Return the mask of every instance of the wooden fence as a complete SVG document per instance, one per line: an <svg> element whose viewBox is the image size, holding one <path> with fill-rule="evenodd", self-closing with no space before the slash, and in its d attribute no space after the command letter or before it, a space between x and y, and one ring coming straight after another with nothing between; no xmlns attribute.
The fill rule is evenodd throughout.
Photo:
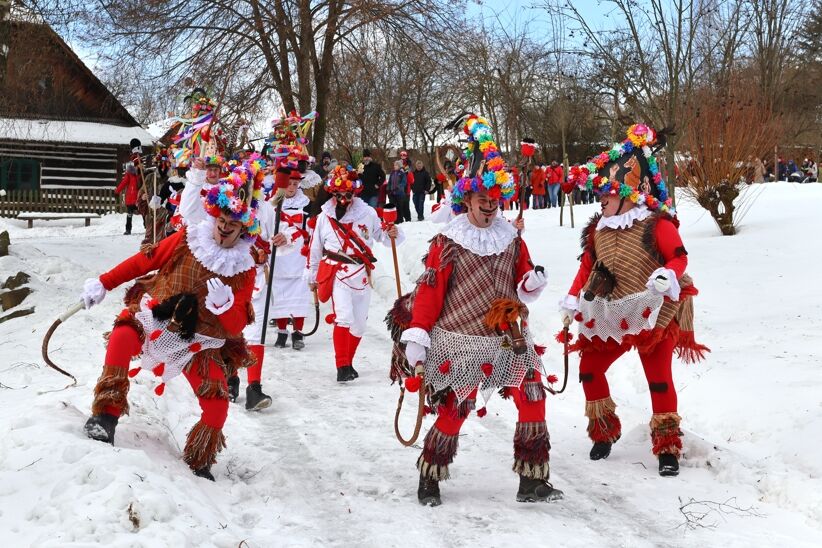
<svg viewBox="0 0 822 548"><path fill-rule="evenodd" d="M4 196L0 196L0 217L16 217L18 213L25 211L36 212L71 213L95 213L102 214L114 212L119 212L124 210L119 197L109 188L58 188L54 189L26 190L8 190Z"/></svg>

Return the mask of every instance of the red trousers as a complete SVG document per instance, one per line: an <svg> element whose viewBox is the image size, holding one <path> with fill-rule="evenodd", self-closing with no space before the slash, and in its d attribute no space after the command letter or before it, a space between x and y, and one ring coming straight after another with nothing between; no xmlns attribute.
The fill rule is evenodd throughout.
<svg viewBox="0 0 822 548"><path fill-rule="evenodd" d="M652 351L647 353L638 352L649 387L653 412L654 414L673 413L677 412L677 397L672 378L672 356L675 343L674 339L670 337L661 341ZM620 347L614 350L606 351L585 350L582 354L580 365L580 378L586 398L589 402L608 398L610 394L606 373L610 366L629 349Z"/></svg>
<svg viewBox="0 0 822 548"><path fill-rule="evenodd" d="M353 365L353 360L360 341L362 337L357 337L351 334L349 328L334 324L333 339L335 354L335 363L337 368Z"/></svg>
<svg viewBox="0 0 822 548"><path fill-rule="evenodd" d="M142 346L138 335L133 327L126 325L118 325L112 330L109 340L105 360L105 366L107 370L114 370L115 375L125 377L132 357L138 355L141 351ZM220 398L197 397L202 413L200 422L216 430L223 428L228 412L228 400ZM205 378L201 377L193 368L184 374L196 395L204 380L220 382L224 388L223 392L227 391L226 379L222 370L213 360L209 365L209 369ZM128 386L126 382L121 398L122 404L111 403L104 405L103 409L107 413L118 417L122 414L126 399ZM115 398L112 402L119 402L119 398ZM122 368L121 374L116 372Z"/></svg>
<svg viewBox="0 0 822 548"><path fill-rule="evenodd" d="M295 317L293 319L294 331L301 331L303 330L305 318L303 317ZM276 320L277 326L280 331L286 331L289 322L289 318L278 318Z"/></svg>

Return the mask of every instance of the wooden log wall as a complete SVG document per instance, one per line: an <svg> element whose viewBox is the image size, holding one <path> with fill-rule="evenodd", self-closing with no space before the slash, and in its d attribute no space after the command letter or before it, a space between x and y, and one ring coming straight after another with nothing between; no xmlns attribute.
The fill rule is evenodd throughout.
<svg viewBox="0 0 822 548"><path fill-rule="evenodd" d="M0 217L9 217L14 218L22 211L39 212L70 213L94 213L103 214L124 211L121 198L115 195L111 188L76 188L29 190L16 190L6 191L5 196L0 196Z"/></svg>
<svg viewBox="0 0 822 548"><path fill-rule="evenodd" d="M67 188L107 187L113 189L119 181L121 170L120 160L123 156L127 157L127 153L119 149L128 148L111 145L87 145L72 143L61 143L10 141L0 141L0 161L12 158L33 159L40 163L40 189Z"/></svg>

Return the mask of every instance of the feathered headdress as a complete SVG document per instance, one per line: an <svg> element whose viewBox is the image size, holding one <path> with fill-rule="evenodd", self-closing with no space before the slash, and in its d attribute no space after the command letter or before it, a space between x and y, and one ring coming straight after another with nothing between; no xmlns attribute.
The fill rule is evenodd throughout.
<svg viewBox="0 0 822 548"><path fill-rule="evenodd" d="M582 189L592 190L596 195L607 194L629 200L639 205L646 205L649 209L662 211L675 214L665 181L663 180L654 154L664 147L666 130L658 132L645 124L634 124L628 128L625 140L620 143L616 143L609 149L592 158L588 163L570 168L568 179Z"/></svg>
<svg viewBox="0 0 822 548"><path fill-rule="evenodd" d="M465 193L487 191L492 198L509 200L514 196L515 188L512 176L505 169L505 163L493 138L491 127L486 119L471 113L465 120L463 126L463 131L467 136L466 162L470 167L456 183L452 192L452 209L457 214L465 212L467 208L464 203Z"/></svg>

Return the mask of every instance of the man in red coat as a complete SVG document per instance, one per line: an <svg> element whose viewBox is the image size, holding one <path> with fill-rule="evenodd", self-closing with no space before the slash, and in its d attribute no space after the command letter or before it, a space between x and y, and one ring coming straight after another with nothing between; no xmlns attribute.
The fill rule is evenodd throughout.
<svg viewBox="0 0 822 548"><path fill-rule="evenodd" d="M262 173L254 163L237 167L203 196L203 204L209 214L206 219L189 226L125 261L100 277L87 280L81 297L87 309L101 302L108 291L132 280L137 281L126 293L126 309L119 315L110 334L102 373L95 387L91 418L86 422L85 431L90 438L113 444L115 430L121 414L128 413L129 376L135 376L140 369L127 370L134 356L142 356L141 368L150 370L164 381L154 391L162 395L165 383L181 373L189 382L202 410L201 417L188 434L183 457L196 475L214 480L210 470L216 455L226 445L222 430L228 412L228 392L226 377L238 369L253 363L242 336L243 328L253 320L251 300L255 277L255 264L250 250L260 230L256 215L262 197Z"/></svg>
<svg viewBox="0 0 822 548"><path fill-rule="evenodd" d="M141 182L137 171L140 160L139 155L133 155L131 161L126 164L126 170L122 179L114 191L118 195L125 190L125 195L124 199L127 210L127 215L124 235L130 235L132 228L132 221L133 215L137 210L137 206L138 192Z"/></svg>
<svg viewBox="0 0 822 548"><path fill-rule="evenodd" d="M607 370L622 355L634 347L638 351L648 383L653 413L650 424L653 453L658 457L660 476L676 476L679 470L678 460L682 446L677 400L672 374L673 351L686 362L700 360L708 349L694 341L692 299L698 292L685 270L688 263L687 254L677 229L679 224L651 148L664 146L664 139L642 123L629 127L625 141L593 158L591 162L572 171L572 176L580 186L600 196L602 214L595 215L583 232L583 248L579 270L561 306L564 321L579 321L579 340L570 348L581 352L579 376L586 398L585 413L589 420L588 434L593 443L589 458L596 460L607 458L613 445L621 436L622 430L606 377Z"/></svg>

